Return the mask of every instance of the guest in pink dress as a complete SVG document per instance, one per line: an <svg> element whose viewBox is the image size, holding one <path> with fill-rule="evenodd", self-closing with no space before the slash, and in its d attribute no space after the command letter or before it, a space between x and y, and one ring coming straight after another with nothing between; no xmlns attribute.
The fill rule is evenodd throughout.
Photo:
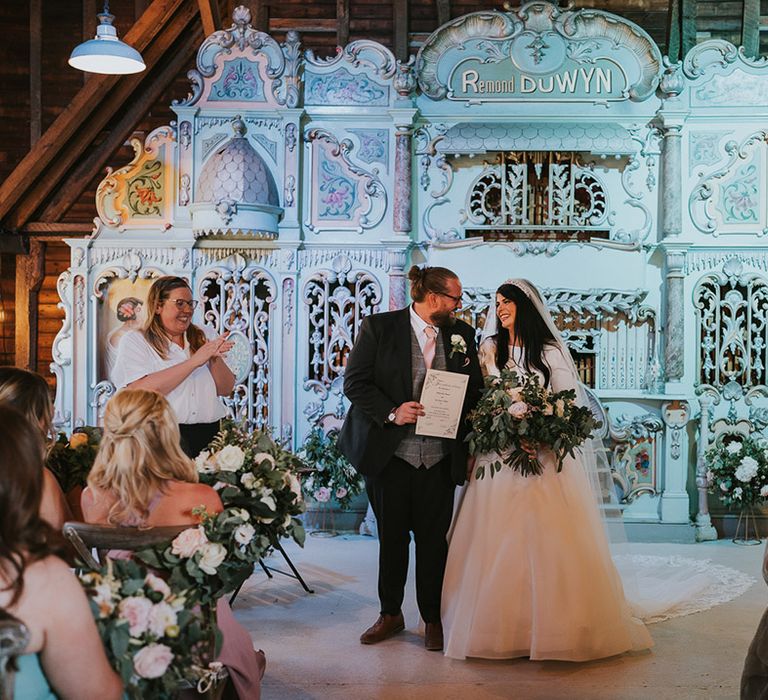
<svg viewBox="0 0 768 700"><path fill-rule="evenodd" d="M117 393L107 404L104 419L104 435L82 499L83 512L86 522L119 526L139 526L144 527L195 524L200 520L192 514L193 507L204 506L211 514L224 510L219 495L211 487L199 483L195 464L180 450L178 426L169 404L163 396L153 391L125 389ZM255 652L250 636L235 620L226 600L219 599L216 616L224 639L219 660L227 666L238 696L242 700L257 700L260 696L260 680L264 673L265 659L262 651Z"/></svg>

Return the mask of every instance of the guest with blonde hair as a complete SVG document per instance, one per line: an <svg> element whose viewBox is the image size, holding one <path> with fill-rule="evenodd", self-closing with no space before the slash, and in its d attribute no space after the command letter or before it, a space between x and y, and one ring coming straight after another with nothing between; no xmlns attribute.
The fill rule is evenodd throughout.
<svg viewBox="0 0 768 700"><path fill-rule="evenodd" d="M53 426L53 407L48 386L43 377L37 373L14 367L0 367L0 403L6 403L24 415L38 430L40 448L43 456L42 463L55 442L55 434ZM50 470L43 466L42 473L43 480L40 516L56 530L60 530L64 523L73 517L57 480Z"/></svg>
<svg viewBox="0 0 768 700"><path fill-rule="evenodd" d="M59 558L56 534L39 516L43 483L43 452L40 447L39 423L30 421L19 412L4 403L0 408L0 607L23 623L29 634L29 642L22 656L17 658L18 670L14 680L14 695L18 698L61 698L65 700L116 700L122 696L122 684L119 677L110 667L85 594L79 582L66 563Z"/></svg>
<svg viewBox="0 0 768 700"><path fill-rule="evenodd" d="M194 508L203 506L211 513L221 512L223 507L220 497L213 488L199 483L195 464L179 448L179 429L168 401L160 393L141 389L124 389L116 394L107 404L104 417L104 435L82 499L82 504L86 522L119 526L147 527L198 524L199 518L192 513ZM263 652L255 652L250 636L235 620L225 599L219 599L217 607L217 622L224 638L219 659L227 667L240 700L257 700L260 696L260 680L266 663Z"/></svg>

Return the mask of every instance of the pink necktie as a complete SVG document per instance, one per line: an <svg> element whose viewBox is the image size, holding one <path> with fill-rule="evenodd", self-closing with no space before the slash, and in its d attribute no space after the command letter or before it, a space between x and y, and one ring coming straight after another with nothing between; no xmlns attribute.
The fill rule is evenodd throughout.
<svg viewBox="0 0 768 700"><path fill-rule="evenodd" d="M424 331L427 338L423 350L424 361L427 369L431 368L433 363L436 351L436 342L437 332L435 328L431 326L427 326Z"/></svg>

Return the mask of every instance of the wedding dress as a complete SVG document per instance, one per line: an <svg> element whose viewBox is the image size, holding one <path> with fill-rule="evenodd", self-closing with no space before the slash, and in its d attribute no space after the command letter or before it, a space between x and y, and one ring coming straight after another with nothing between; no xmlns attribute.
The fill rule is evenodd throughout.
<svg viewBox="0 0 768 700"><path fill-rule="evenodd" d="M442 611L447 657L515 658L548 659L583 661L651 647L653 643L643 623L632 617L586 474L576 460L567 456L560 474L551 455L540 454L544 472L538 476L523 476L505 465L492 479L488 468L482 480L470 479L452 530L443 588ZM552 347L543 356L551 371L550 385L553 391L569 390L570 371L559 349ZM525 375L520 349L512 349L508 367ZM496 453L478 456L476 466L488 465L500 458ZM483 371L498 374L494 367L485 366Z"/></svg>
<svg viewBox="0 0 768 700"><path fill-rule="evenodd" d="M652 647L653 642L644 624L703 610L741 595L756 580L741 572L703 560L638 554L625 541L620 510L611 494L612 477L600 454L600 445L588 440L573 458L566 457L561 473L557 473L552 453L540 452L543 474L525 477L505 465L491 478L489 465L500 458L496 453L478 456L472 475L458 501L451 530L441 607L447 657L516 658L584 661ZM571 356L537 290L525 280L507 280L527 294L556 340L544 350L544 359L550 370L550 390L575 389L578 403L588 404ZM492 310L484 327L480 353L483 374L499 375L495 362L496 315ZM508 367L521 375L526 374L523 350L511 347ZM487 466L482 480L474 479L477 467Z"/></svg>

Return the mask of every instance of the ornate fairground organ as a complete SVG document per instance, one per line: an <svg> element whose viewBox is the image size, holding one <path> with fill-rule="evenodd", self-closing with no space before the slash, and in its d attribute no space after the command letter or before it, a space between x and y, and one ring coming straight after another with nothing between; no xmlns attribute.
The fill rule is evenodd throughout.
<svg viewBox="0 0 768 700"><path fill-rule="evenodd" d="M54 345L58 421L67 428L98 421L113 388L108 373L120 335L140 322L140 304L153 277L173 273L189 278L200 304L195 321L238 338L232 358L238 384L230 403L232 414L298 445L314 425L337 426L346 409L341 384L347 355L364 316L406 304L405 270L412 262L444 265L458 272L464 286L463 316L479 326L488 312L496 286L509 277L525 277L540 287L605 420L604 435L626 521L665 525L670 537L685 537L693 513L699 539L714 538L705 491L704 449L714 439L719 419L761 428L768 361L766 330L766 123L768 108L768 69L721 40L701 43L679 64L669 64L643 29L605 11L563 9L539 0L507 12L477 12L456 19L436 30L408 63L398 63L388 49L372 41L355 41L327 59L302 50L295 31L282 44L251 27L249 10L237 7L231 28L210 35L199 48L190 95L172 104L177 120L134 142L135 158L109 174L98 187L96 228L87 240L71 240L71 267L58 282L67 317Z"/></svg>

